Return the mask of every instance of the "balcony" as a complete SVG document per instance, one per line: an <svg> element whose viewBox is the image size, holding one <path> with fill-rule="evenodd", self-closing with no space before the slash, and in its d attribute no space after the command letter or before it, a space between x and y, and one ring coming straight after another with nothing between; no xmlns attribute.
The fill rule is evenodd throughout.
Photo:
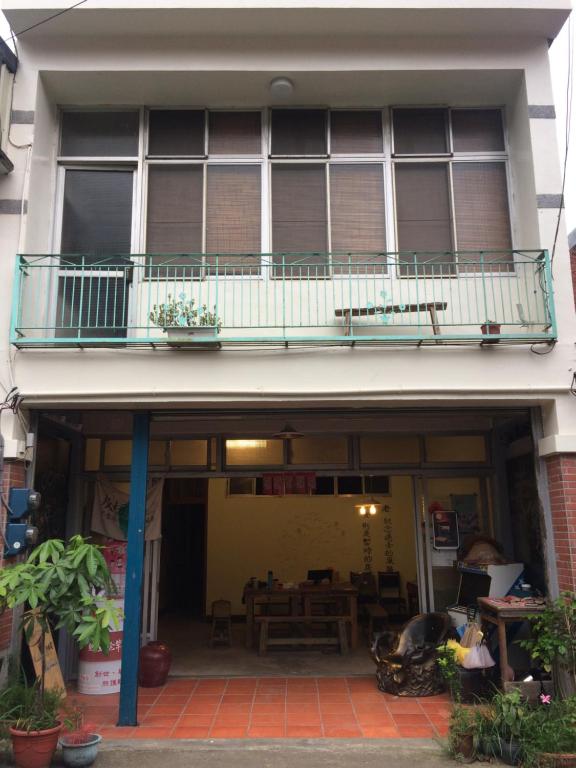
<svg viewBox="0 0 576 768"><path fill-rule="evenodd" d="M250 254L201 254L108 256L56 255L20 255L16 266L10 342L19 348L111 347L144 346L183 349L214 349L229 345L368 345L529 344L554 341L556 332L550 261L546 251L475 252L442 253Z"/></svg>

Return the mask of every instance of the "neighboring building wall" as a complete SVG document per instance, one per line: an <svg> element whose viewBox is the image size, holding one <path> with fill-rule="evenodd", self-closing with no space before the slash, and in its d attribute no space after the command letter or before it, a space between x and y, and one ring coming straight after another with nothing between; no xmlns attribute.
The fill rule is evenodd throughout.
<svg viewBox="0 0 576 768"><path fill-rule="evenodd" d="M4 468L1 481L0 494L2 498L8 500L10 489L24 487L25 483L25 465L23 462L11 461L4 462ZM13 630L12 611L6 611L0 615L0 660L10 648L12 642ZM0 530L4 532L6 521L6 509L4 504L0 504ZM3 543L0 546L0 567L3 567L5 563L3 554L4 550ZM3 671L0 667L0 680Z"/></svg>
<svg viewBox="0 0 576 768"><path fill-rule="evenodd" d="M547 467L556 557L556 564L560 590L576 591L576 455L572 454L550 456L546 461Z"/></svg>
<svg viewBox="0 0 576 768"><path fill-rule="evenodd" d="M569 236L570 262L572 278L573 291L574 293L575 307L576 309L576 229L571 231Z"/></svg>

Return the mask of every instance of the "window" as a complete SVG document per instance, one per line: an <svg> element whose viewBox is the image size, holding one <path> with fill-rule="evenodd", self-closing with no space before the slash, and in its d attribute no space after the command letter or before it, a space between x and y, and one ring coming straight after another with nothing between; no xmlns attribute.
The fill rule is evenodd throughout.
<svg viewBox="0 0 576 768"><path fill-rule="evenodd" d="M216 271L220 274L256 274L260 271L261 231L261 185L262 167L261 112L210 112L206 121L204 110L150 110L149 117L147 231L146 252L152 255L148 274L153 277L199 277ZM255 162L245 163L244 157L254 155ZM183 162L174 163L173 157Z"/></svg>
<svg viewBox="0 0 576 768"><path fill-rule="evenodd" d="M393 112L394 177L395 183L398 251L403 251L400 275L413 275L416 271L441 276L455 272L457 262L463 272L479 272L488 261L493 271L506 272L512 270L511 237L506 166L504 157L505 145L501 111L497 109L481 109L395 108ZM453 251L483 251L482 261L475 255L458 254L455 258Z"/></svg>
<svg viewBox="0 0 576 768"><path fill-rule="evenodd" d="M381 112L362 110L273 110L271 123L272 173L272 250L276 253L274 275L310 278L353 272L385 272L386 228L384 201L383 127ZM369 155L380 155L379 163L366 161ZM283 162L277 161L278 157L286 158ZM298 159L297 164L288 158Z"/></svg>
<svg viewBox="0 0 576 768"><path fill-rule="evenodd" d="M71 111L62 113L61 142L60 155L68 157L105 157L109 158L126 157L137 157L139 142L139 114L135 111L122 112L102 111Z"/></svg>

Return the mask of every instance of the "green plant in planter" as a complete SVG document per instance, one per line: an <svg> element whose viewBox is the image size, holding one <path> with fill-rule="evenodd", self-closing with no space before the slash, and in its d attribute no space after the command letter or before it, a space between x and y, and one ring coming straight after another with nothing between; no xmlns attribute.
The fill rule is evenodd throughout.
<svg viewBox="0 0 576 768"><path fill-rule="evenodd" d="M9 735L8 726L25 731L42 731L53 727L55 723L59 721L64 701L63 692L59 691L45 690L41 696L38 681L33 685L27 685L23 679L13 681L0 692L0 721L2 725L0 736L6 739Z"/></svg>
<svg viewBox="0 0 576 768"><path fill-rule="evenodd" d="M442 645L437 650L437 655L436 662L441 675L444 680L453 700L459 702L461 698L462 685L459 670L459 666L456 659L456 654L454 650L446 645Z"/></svg>
<svg viewBox="0 0 576 768"><path fill-rule="evenodd" d="M565 699L552 699L549 704L541 704L533 708L526 720L523 735L523 764L528 767L544 764L553 764L553 755L573 755L576 763L576 696Z"/></svg>
<svg viewBox="0 0 576 768"><path fill-rule="evenodd" d="M572 592L563 592L557 599L549 603L542 613L529 617L531 624L531 637L518 643L529 652L534 662L548 672L563 671L569 679L572 690L563 693L576 693L576 594ZM562 691L562 675L555 675L557 690Z"/></svg>
<svg viewBox="0 0 576 768"><path fill-rule="evenodd" d="M477 734L478 716L472 707L459 704L456 704L452 711L449 724L448 743L448 752L453 757L471 761L476 756L478 747Z"/></svg>
<svg viewBox="0 0 576 768"><path fill-rule="evenodd" d="M216 314L216 307L211 311L204 305L196 307L194 298L188 299L185 293L181 293L177 299L168 294L168 301L161 304L155 304L149 315L150 321L161 328L198 327L214 327L220 330L222 322Z"/></svg>
<svg viewBox="0 0 576 768"><path fill-rule="evenodd" d="M48 629L65 628L77 641L80 648L90 645L93 649L107 651L110 643L110 630L119 627L120 613L112 601L99 596L102 592L111 593L115 591L105 560L98 546L90 544L82 536L74 536L67 542L56 539L48 540L37 547L24 562L0 569L0 610L24 606L22 626L28 641L32 639L35 629L39 629L39 645L41 668L38 683L28 689L18 684L12 692L7 692L3 707L6 719L11 725L18 723L18 730L29 731L37 730L38 720L56 726L59 720L53 692L45 689L46 657L45 639ZM15 697L17 705L10 716L11 697Z"/></svg>
<svg viewBox="0 0 576 768"><path fill-rule="evenodd" d="M507 693L496 692L490 703L489 712L484 719L483 738L485 752L501 758L512 765L518 762L523 752L523 737L526 731L526 724L530 709L518 690L514 690Z"/></svg>

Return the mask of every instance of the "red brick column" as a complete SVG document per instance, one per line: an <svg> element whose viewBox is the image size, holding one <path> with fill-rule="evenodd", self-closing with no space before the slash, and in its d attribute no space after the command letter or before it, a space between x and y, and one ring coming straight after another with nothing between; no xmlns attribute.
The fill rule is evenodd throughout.
<svg viewBox="0 0 576 768"><path fill-rule="evenodd" d="M554 540L559 586L560 590L567 590L576 592L576 454L564 454L547 457L546 461L548 476Z"/></svg>
<svg viewBox="0 0 576 768"><path fill-rule="evenodd" d="M5 461L4 466L1 491L2 497L8 501L10 488L25 487L25 466L23 462L15 462ZM11 645L12 629L12 611L7 611L0 615L0 652L5 650ZM2 503L0 506L0 530L4 532L7 518L6 509ZM0 567L3 567L4 563L3 555L4 549L4 543L0 540Z"/></svg>

